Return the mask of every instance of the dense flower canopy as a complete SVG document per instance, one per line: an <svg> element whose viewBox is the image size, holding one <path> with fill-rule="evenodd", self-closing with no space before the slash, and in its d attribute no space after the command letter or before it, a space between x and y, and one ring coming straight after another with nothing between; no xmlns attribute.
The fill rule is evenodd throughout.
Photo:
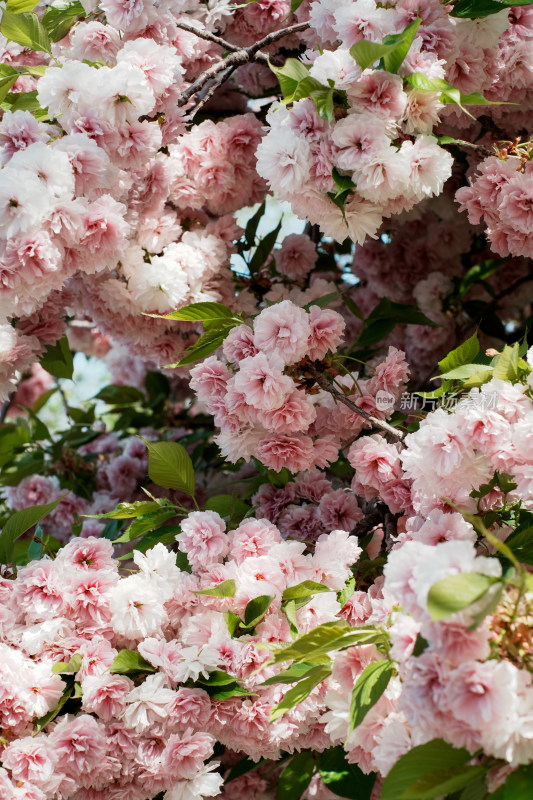
<svg viewBox="0 0 533 800"><path fill-rule="evenodd" d="M490 800L529 800L533 769L533 338L533 6L493 0L255 0L242 4L211 0L6 0L0 25L0 800ZM80 400L71 382L75 366L93 381L90 400Z"/></svg>

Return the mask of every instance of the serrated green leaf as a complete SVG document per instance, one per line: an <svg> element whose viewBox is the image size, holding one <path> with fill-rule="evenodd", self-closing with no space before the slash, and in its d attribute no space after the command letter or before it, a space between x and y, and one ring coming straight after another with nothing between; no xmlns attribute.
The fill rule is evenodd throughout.
<svg viewBox="0 0 533 800"><path fill-rule="evenodd" d="M177 442L164 441L156 442L149 442L143 439L147 448L149 461L148 466L148 475L155 484L164 488L182 491L190 495L194 495L195 487L194 469L190 457L184 447Z"/></svg>
<svg viewBox="0 0 533 800"><path fill-rule="evenodd" d="M443 359L438 362L439 369L444 373L466 364L471 364L480 351L479 342L476 332L470 338L447 354Z"/></svg>
<svg viewBox="0 0 533 800"><path fill-rule="evenodd" d="M38 0L18 0L7 0L6 6L6 10L15 14L32 11L38 3Z"/></svg>
<svg viewBox="0 0 533 800"><path fill-rule="evenodd" d="M45 715L35 721L36 733L42 731L59 713L67 701L73 696L74 690L74 686L71 684L67 684L60 699L56 707Z"/></svg>
<svg viewBox="0 0 533 800"><path fill-rule="evenodd" d="M196 342L186 350L180 361L174 364L166 365L165 368L174 368L194 363L210 355L221 346L231 329L237 325L242 324L240 320L233 321L229 320L227 326L213 330L209 330L202 334Z"/></svg>
<svg viewBox="0 0 533 800"><path fill-rule="evenodd" d="M127 674L142 672L147 672L154 673L158 670L142 657L137 651L126 649L121 649L117 655L109 668L110 673Z"/></svg>
<svg viewBox="0 0 533 800"><path fill-rule="evenodd" d="M259 624L265 615L274 598L273 596L263 595L249 601L245 609L244 616L244 624L246 628L252 628Z"/></svg>
<svg viewBox="0 0 533 800"><path fill-rule="evenodd" d="M169 314L161 315L149 314L148 316L181 321L195 321L226 320L233 317L233 312L225 305L215 302L197 302L185 306Z"/></svg>
<svg viewBox="0 0 533 800"><path fill-rule="evenodd" d="M279 777L277 787L277 796L278 800L296 800L301 797L311 782L315 767L313 755L309 752L296 753Z"/></svg>
<svg viewBox="0 0 533 800"><path fill-rule="evenodd" d="M266 680L261 684L262 686L280 684L278 683L287 684L295 683L304 678L307 677L308 673L316 667L316 663L310 662L292 664L289 668Z"/></svg>
<svg viewBox="0 0 533 800"><path fill-rule="evenodd" d="M369 663L356 681L352 694L350 709L349 735L363 721L366 715L377 702L385 691L395 671L394 663L386 659Z"/></svg>
<svg viewBox="0 0 533 800"><path fill-rule="evenodd" d="M52 42L56 42L65 37L76 21L85 19L86 14L82 4L78 1L67 3L56 0L53 4L47 8L42 20L43 25L47 31Z"/></svg>
<svg viewBox="0 0 533 800"><path fill-rule="evenodd" d="M491 587L498 582L497 578L476 573L459 573L443 579L434 584L429 591L427 601L427 607L432 619L436 621L448 618L453 614L466 608L482 598Z"/></svg>
<svg viewBox="0 0 533 800"><path fill-rule="evenodd" d="M47 346L45 352L41 358L40 363L43 368L56 378L60 378L71 379L73 374L73 355L69 346L67 337L63 336L56 344Z"/></svg>
<svg viewBox="0 0 533 800"><path fill-rule="evenodd" d="M26 532L54 510L66 495L65 493L61 497L47 504L39 505L26 508L15 512L7 521L4 525L0 535L0 563L5 564L11 563L14 542Z"/></svg>
<svg viewBox="0 0 533 800"><path fill-rule="evenodd" d="M134 540L146 533L154 530L176 515L176 511L172 508L159 507L158 510L153 513L141 516L134 520L129 526L118 538L113 540L113 544L117 544L125 542L129 542Z"/></svg>
<svg viewBox="0 0 533 800"><path fill-rule="evenodd" d="M0 31L8 40L36 51L42 51L51 55L51 42L45 29L39 20L36 14L32 12L14 13L6 9L3 14L0 24Z"/></svg>
<svg viewBox="0 0 533 800"><path fill-rule="evenodd" d="M236 590L236 584L234 579L228 579L213 587L207 588L202 590L194 591L193 594L210 596L215 597L234 597Z"/></svg>
<svg viewBox="0 0 533 800"><path fill-rule="evenodd" d="M82 515L87 517L99 519L128 519L152 513L159 510L163 505L155 501L136 501L132 503L120 503L117 508L105 513L90 515Z"/></svg>
<svg viewBox="0 0 533 800"><path fill-rule="evenodd" d="M363 40L356 42L350 49L350 53L354 59L363 70L371 66L376 62L383 59L385 69L390 72L397 72L406 56L416 35L421 19L415 18L401 33L388 36L380 43Z"/></svg>
<svg viewBox="0 0 533 800"><path fill-rule="evenodd" d="M505 344L503 351L497 358L494 364L493 374L493 378L510 381L515 381L518 377L519 347L519 343L515 342L512 346Z"/></svg>
<svg viewBox="0 0 533 800"><path fill-rule="evenodd" d="M145 396L138 388L131 386L121 386L112 384L102 388L95 396L94 399L99 399L111 405L124 405L138 402L142 402L146 400Z"/></svg>
<svg viewBox="0 0 533 800"><path fill-rule="evenodd" d="M437 770L429 775L425 775L413 783L401 796L403 800L434 800L460 790L482 778L487 772L487 767L481 766L459 766L451 768Z"/></svg>
<svg viewBox="0 0 533 800"><path fill-rule="evenodd" d="M311 580L306 580L292 587L285 589L282 596L282 602L303 598L310 597L318 593L331 592L330 588Z"/></svg>
<svg viewBox="0 0 533 800"><path fill-rule="evenodd" d="M296 58L288 58L282 67L276 67L269 60L269 66L276 76L280 85L281 91L284 98L292 96L297 88L299 82L309 76L309 68Z"/></svg>
<svg viewBox="0 0 533 800"><path fill-rule="evenodd" d="M78 672L81 667L83 658L80 653L76 653L70 658L69 662L61 662L55 663L52 667L52 673L57 674L73 674Z"/></svg>
<svg viewBox="0 0 533 800"><path fill-rule="evenodd" d="M465 749L457 749L441 739L435 739L427 743L414 747L401 757L394 765L385 778L382 789L380 800L400 800L415 782L437 770L458 768L464 766L473 756Z"/></svg>
<svg viewBox="0 0 533 800"><path fill-rule="evenodd" d="M300 703L310 694L313 689L331 674L331 664L319 664L311 669L306 678L300 681L292 688L287 691L282 701L270 711L270 721L273 722L281 717L292 708Z"/></svg>

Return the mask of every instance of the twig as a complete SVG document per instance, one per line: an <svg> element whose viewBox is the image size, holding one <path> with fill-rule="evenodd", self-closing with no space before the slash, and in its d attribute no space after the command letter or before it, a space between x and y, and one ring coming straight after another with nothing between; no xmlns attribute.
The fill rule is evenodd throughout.
<svg viewBox="0 0 533 800"><path fill-rule="evenodd" d="M58 380L56 386L62 402L67 419L72 423L72 419L70 413L68 404L68 400L64 391Z"/></svg>
<svg viewBox="0 0 533 800"><path fill-rule="evenodd" d="M225 58L214 64L202 73L183 93L178 101L178 107L186 105L190 98L204 87L207 83L221 72L231 67L236 67L253 61L261 63L268 64L269 60L267 54L260 52L261 48L265 47L287 36L307 29L311 24L307 22L291 26L271 33L251 46L234 50Z"/></svg>
<svg viewBox="0 0 533 800"><path fill-rule="evenodd" d="M466 150L470 150L476 152L485 157L494 156L496 155L495 151L490 149L483 145L479 145L463 140L456 140L447 144L450 146L457 146L461 148Z"/></svg>
<svg viewBox="0 0 533 800"><path fill-rule="evenodd" d="M185 23L180 22L177 23L177 27L195 35L205 40L210 41L221 46L230 52L236 52L242 49L241 47L228 42L222 38L205 30L194 27Z"/></svg>
<svg viewBox="0 0 533 800"><path fill-rule="evenodd" d="M319 371L311 367L311 372L316 382L320 387L346 406L355 413L362 417L373 426L382 430L398 441L402 441L406 435L399 431L385 421L375 417L357 406L347 397L341 392L336 389L330 381L318 372Z"/></svg>
<svg viewBox="0 0 533 800"><path fill-rule="evenodd" d="M208 103L216 91L231 75L237 68L237 66L230 66L226 72L219 73L219 74L202 98L197 103L190 115L191 120L197 112Z"/></svg>

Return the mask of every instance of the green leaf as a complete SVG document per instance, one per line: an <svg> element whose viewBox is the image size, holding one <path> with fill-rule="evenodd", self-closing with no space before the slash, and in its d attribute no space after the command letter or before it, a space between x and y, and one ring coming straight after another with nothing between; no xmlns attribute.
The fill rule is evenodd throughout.
<svg viewBox="0 0 533 800"><path fill-rule="evenodd" d="M110 673L128 674L140 672L147 672L154 673L158 670L142 657L137 651L126 649L121 649L117 655L109 668Z"/></svg>
<svg viewBox="0 0 533 800"><path fill-rule="evenodd" d="M532 795L531 791L533 783L533 766L531 765L520 767L510 774L505 782L503 789L503 800L531 800Z"/></svg>
<svg viewBox="0 0 533 800"><path fill-rule="evenodd" d="M266 205L264 200L258 207L256 211L248 221L245 228L245 240L247 248L250 249L255 245L255 239L258 226L265 211Z"/></svg>
<svg viewBox="0 0 533 800"><path fill-rule="evenodd" d="M279 777L277 788L277 796L278 800L298 800L302 795L310 784L315 768L315 761L312 753L304 751L296 754L285 768Z"/></svg>
<svg viewBox="0 0 533 800"><path fill-rule="evenodd" d="M437 770L458 768L464 766L473 756L465 749L457 749L441 739L435 739L427 743L414 747L399 759L387 775L384 781L380 800L403 800L405 794L415 782Z"/></svg>
<svg viewBox="0 0 533 800"><path fill-rule="evenodd" d="M384 55L383 61L385 69L392 73L397 73L407 55L416 35L421 22L421 18L417 18L407 25L403 32L385 37L384 42L387 46L393 45L393 49Z"/></svg>
<svg viewBox="0 0 533 800"><path fill-rule="evenodd" d="M51 55L51 42L45 29L39 20L36 14L32 12L14 13L6 9L3 14L0 24L0 31L8 40L13 41L22 46L30 48L35 51L43 51Z"/></svg>
<svg viewBox="0 0 533 800"><path fill-rule="evenodd" d="M179 490L190 495L194 495L195 487L194 469L190 458L185 448L177 442L164 441L156 442L149 442L143 439L147 448L149 461L148 466L148 476L157 485L167 489Z"/></svg>
<svg viewBox="0 0 533 800"><path fill-rule="evenodd" d="M363 329L357 340L357 345L361 347L370 347L389 334L396 324L412 324L427 325L433 327L439 327L428 318L414 305L408 305L396 303L384 298L372 311L365 321Z"/></svg>
<svg viewBox="0 0 533 800"><path fill-rule="evenodd" d="M50 722L56 717L69 699L73 696L74 690L73 684L67 684L60 699L59 698L58 704L55 708L39 719L35 720L36 732L41 732L46 726Z"/></svg>
<svg viewBox="0 0 533 800"><path fill-rule="evenodd" d="M312 662L304 662L300 663L295 663L285 670L270 678L264 681L261 686L272 685L281 683L286 684L290 684L295 683L306 677L310 671L316 667L316 664Z"/></svg>
<svg viewBox="0 0 533 800"><path fill-rule="evenodd" d="M356 681L352 694L350 710L350 719L349 734L363 721L368 712L380 698L386 689L391 678L395 672L395 664L386 659L369 663Z"/></svg>
<svg viewBox="0 0 533 800"><path fill-rule="evenodd" d="M187 305L169 314L163 315L148 314L148 316L174 320L187 321L195 321L224 320L232 318L234 316L232 311L225 305L215 302L200 302Z"/></svg>
<svg viewBox="0 0 533 800"><path fill-rule="evenodd" d="M33 506L15 512L7 521L4 525L0 537L0 563L5 564L11 563L14 542L26 532L54 510L66 495L64 494L59 498L47 504Z"/></svg>
<svg viewBox="0 0 533 800"><path fill-rule="evenodd" d="M281 220L273 231L271 231L262 238L257 246L251 259L248 264L248 268L252 276L256 275L267 259L276 243L281 227Z"/></svg>
<svg viewBox="0 0 533 800"><path fill-rule="evenodd" d="M99 399L111 405L125 405L138 402L142 402L146 400L145 395L137 388L130 386L107 385L96 394L94 399Z"/></svg>
<svg viewBox="0 0 533 800"><path fill-rule="evenodd" d="M52 673L59 674L74 674L78 672L81 667L83 658L80 653L76 653L70 658L69 662L58 662L52 666Z"/></svg>
<svg viewBox="0 0 533 800"><path fill-rule="evenodd" d="M493 377L499 379L510 381L515 381L518 377L519 343L515 342L512 346L506 345L494 364Z"/></svg>
<svg viewBox="0 0 533 800"><path fill-rule="evenodd" d="M293 13L299 8L303 1L304 0L291 0L291 13Z"/></svg>
<svg viewBox="0 0 533 800"><path fill-rule="evenodd" d="M450 15L461 18L468 18L473 19L482 18L499 12L506 8L513 6L527 5L531 4L531 0L518 0L518 2L505 2L505 0L458 0L454 5Z"/></svg>
<svg viewBox="0 0 533 800"><path fill-rule="evenodd" d="M45 352L40 361L42 367L52 375L57 378L62 378L71 379L73 374L73 356L68 343L67 337L63 336L56 344L47 346Z"/></svg>
<svg viewBox="0 0 533 800"><path fill-rule="evenodd" d="M244 616L244 623L246 628L253 628L262 620L274 598L273 596L263 595L249 601L245 609Z"/></svg>
<svg viewBox="0 0 533 800"><path fill-rule="evenodd" d="M38 0L18 0L7 0L6 6L6 10L13 13L18 14L18 13L32 11L38 3Z"/></svg>
<svg viewBox="0 0 533 800"><path fill-rule="evenodd" d="M483 281L492 275L501 267L506 263L507 259L489 259L471 267L466 274L460 281L457 291L459 297L463 297L474 285Z"/></svg>
<svg viewBox="0 0 533 800"><path fill-rule="evenodd" d="M337 196L351 190L355 187L355 184L350 176L339 173L337 169L333 167L332 173L332 177L334 181L337 188Z"/></svg>
<svg viewBox="0 0 533 800"><path fill-rule="evenodd" d="M335 794L353 800L370 800L376 777L375 773L365 774L357 765L348 763L346 759L346 753L341 745L325 751L318 756L318 764L321 778L326 787Z"/></svg>
<svg viewBox="0 0 533 800"><path fill-rule="evenodd" d="M461 766L453 768L438 770L415 781L401 796L402 800L433 800L460 790L482 778L487 772L487 767L481 766Z"/></svg>
<svg viewBox="0 0 533 800"><path fill-rule="evenodd" d="M225 686L231 684L236 683L235 677L224 671L219 670L210 671L208 678L200 677L197 681L198 684L209 686Z"/></svg>
<svg viewBox="0 0 533 800"><path fill-rule="evenodd" d="M99 514L89 515L83 515L91 518L102 519L106 518L111 519L127 519L141 516L152 513L159 510L162 506L160 503L153 501L136 501L132 503L120 503L117 508L111 511Z"/></svg>
<svg viewBox="0 0 533 800"><path fill-rule="evenodd" d="M305 678L301 680L292 688L287 691L282 701L270 711L270 721L273 722L281 717L292 708L297 705L305 699L315 687L328 677L331 673L331 664L319 664L311 669Z"/></svg>
<svg viewBox="0 0 533 800"><path fill-rule="evenodd" d="M85 19L86 14L82 4L77 0L74 2L66 3L59 0L55 0L54 4L48 7L42 19L43 25L47 31L52 42L56 42L64 38L77 20Z"/></svg>
<svg viewBox="0 0 533 800"><path fill-rule="evenodd" d="M314 660L332 651L355 645L372 644L382 644L388 640L388 634L377 629L373 626L359 626L355 629L343 621L332 621L318 626L311 631L303 635L292 643L276 651L272 659L272 663L279 663L289 660Z"/></svg>
<svg viewBox="0 0 533 800"><path fill-rule="evenodd" d="M234 579L228 579L213 587L192 592L193 594L210 596L215 597L234 597L236 590L236 584Z"/></svg>
<svg viewBox="0 0 533 800"><path fill-rule="evenodd" d="M533 565L533 527L527 527L521 530L515 530L506 540L506 544L512 551L518 560L522 563Z"/></svg>
<svg viewBox="0 0 533 800"><path fill-rule="evenodd" d="M228 776L223 783L225 785L243 775L256 770L269 763L269 759L262 759L258 762L254 762L250 758L246 757L238 762L232 767Z"/></svg>
<svg viewBox="0 0 533 800"><path fill-rule="evenodd" d="M233 524L239 523L245 516L249 512L251 507L235 495L221 495L211 496L205 503L205 509L215 511L222 517L227 519Z"/></svg>
<svg viewBox="0 0 533 800"><path fill-rule="evenodd" d="M492 366L467 363L452 369L440 376L436 376L434 379L440 378L446 380L458 380L463 381L470 380L477 375L492 375L493 370Z"/></svg>
<svg viewBox="0 0 533 800"><path fill-rule="evenodd" d="M309 68L296 58L287 58L283 67L276 67L269 61L269 66L276 76L279 82L282 94L286 98L293 95L297 87L299 82L309 76Z"/></svg>
<svg viewBox="0 0 533 800"><path fill-rule="evenodd" d="M180 361L174 364L166 365L166 368L174 368L194 363L210 355L222 345L226 337L232 328L242 323L239 320L232 321L230 320L227 325L220 329L207 331L199 337L195 343L185 350L184 354Z"/></svg>
<svg viewBox="0 0 533 800"><path fill-rule="evenodd" d="M0 102L5 99L10 89L21 73L17 69L5 64L0 64Z"/></svg>
<svg viewBox="0 0 533 800"><path fill-rule="evenodd" d="M406 81L415 88L419 90L439 93L441 102L446 103L452 103L456 104L471 117L473 116L462 107L465 105L493 105L510 104L499 101L491 101L486 99L480 93L466 94L462 94L458 89L441 78L430 78L423 73L414 73L406 77Z"/></svg>
<svg viewBox="0 0 533 800"><path fill-rule="evenodd" d="M287 588L283 593L282 598L282 602L304 598L309 598L315 594L332 591L330 588L310 580L306 580L292 587Z"/></svg>
<svg viewBox="0 0 533 800"><path fill-rule="evenodd" d="M459 573L443 579L434 584L429 591L427 601L428 610L433 620L438 621L449 617L453 614L464 609L484 596L491 586L498 582L497 578L476 573Z"/></svg>
<svg viewBox="0 0 533 800"><path fill-rule="evenodd" d="M357 41L350 49L350 53L358 64L363 70L371 66L376 62L383 59L385 69L390 72L397 72L406 56L416 35L421 20L416 17L401 33L385 37L382 44L365 40Z"/></svg>
<svg viewBox="0 0 533 800"><path fill-rule="evenodd" d="M479 342L476 332L470 338L453 350L438 363L439 368L443 374L465 364L471 364L474 359L478 354L480 349Z"/></svg>
<svg viewBox="0 0 533 800"><path fill-rule="evenodd" d="M113 540L113 544L117 544L134 540L146 533L152 531L176 515L175 509L171 508L159 507L159 509L154 513L139 517L133 521L125 531L117 538Z"/></svg>

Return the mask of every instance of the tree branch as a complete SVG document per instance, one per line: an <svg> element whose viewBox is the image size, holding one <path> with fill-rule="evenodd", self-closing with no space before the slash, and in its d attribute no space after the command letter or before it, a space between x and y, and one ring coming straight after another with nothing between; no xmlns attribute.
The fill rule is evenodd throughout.
<svg viewBox="0 0 533 800"><path fill-rule="evenodd" d="M291 26L271 33L247 48L234 49L227 57L214 64L202 73L183 93L178 101L178 108L186 105L190 98L204 87L207 83L221 72L231 67L236 67L251 62L256 62L268 64L269 60L267 54L261 52L261 48L265 47L287 36L307 29L311 24L307 22Z"/></svg>
<svg viewBox="0 0 533 800"><path fill-rule="evenodd" d="M203 39L217 44L230 52L237 52L242 49L239 45L234 45L220 37L205 30L194 27L185 23L179 22L176 27L193 34Z"/></svg>
<svg viewBox="0 0 533 800"><path fill-rule="evenodd" d="M453 142L448 143L448 146L456 146L462 149L469 150L473 152L476 152L485 157L493 156L497 155L495 151L483 145L480 145L463 140L456 140Z"/></svg>
<svg viewBox="0 0 533 800"><path fill-rule="evenodd" d="M325 391L332 395L338 401L342 403L355 413L362 417L373 426L380 429L398 441L402 441L406 435L399 431L385 421L373 416L356 405L333 385L330 381L318 372L315 368L311 368L311 372L317 384Z"/></svg>

